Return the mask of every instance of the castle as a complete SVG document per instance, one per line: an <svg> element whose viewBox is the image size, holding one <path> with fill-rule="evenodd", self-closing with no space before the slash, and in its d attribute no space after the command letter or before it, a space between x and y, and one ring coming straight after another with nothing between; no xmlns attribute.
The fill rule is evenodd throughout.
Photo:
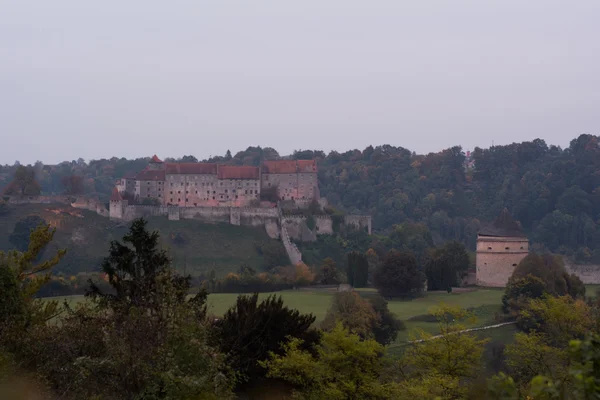
<svg viewBox="0 0 600 400"><path fill-rule="evenodd" d="M155 154L146 169L133 176L126 176L117 183L117 190L122 198L131 199L130 202L145 204L151 202L167 206L192 207L204 206L217 207L221 206L240 207L260 204L262 192L268 192L279 200L303 201L308 202L319 199L316 160L295 160L265 161L261 167L247 166L232 166L213 163L164 163Z"/></svg>
<svg viewBox="0 0 600 400"><path fill-rule="evenodd" d="M483 228L478 232L476 255L476 281L478 286L499 287L505 287L520 261L528 255L529 249L529 243L528 239L517 222L513 219L506 207L494 223Z"/></svg>
<svg viewBox="0 0 600 400"><path fill-rule="evenodd" d="M293 265L302 261L302 255L292 240L309 241L316 240L317 235L326 235L335 233L333 219L322 211L327 201L320 197L317 175L317 165L315 160L291 160L265 161L260 167L223 165L215 163L165 163L154 155L145 169L135 175L128 175L118 181L112 192L109 204L109 217L114 220L130 221L138 217L166 216L169 220L192 219L206 223L225 223L235 225L262 226L271 238L281 239ZM349 215L344 217L343 224L361 229L371 234L371 216ZM287 212L291 209L304 209L300 216ZM311 206L316 203L321 212L313 213Z"/></svg>

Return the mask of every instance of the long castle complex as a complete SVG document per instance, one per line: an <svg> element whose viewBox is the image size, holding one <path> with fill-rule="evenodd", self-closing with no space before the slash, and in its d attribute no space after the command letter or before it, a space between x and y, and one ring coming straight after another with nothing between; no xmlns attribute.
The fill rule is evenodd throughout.
<svg viewBox="0 0 600 400"><path fill-rule="evenodd" d="M212 163L164 163L155 154L146 169L133 176L125 176L117 185L117 190L121 196L142 204L152 198L159 204L171 206L188 207L206 206L215 207L221 206L238 207L259 204L262 191L269 191L275 194L278 200L310 201L319 199L316 162L312 160L295 160L265 161L261 167L245 166L231 166Z"/></svg>
<svg viewBox="0 0 600 400"><path fill-rule="evenodd" d="M232 166L213 163L165 163L154 155L145 169L135 175L128 175L118 181L111 195L108 215L111 219L129 221L139 217L166 216L170 220L193 219L208 223L226 223L234 225L264 226L269 237L281 239L292 263L297 264L302 261L301 254L292 240L309 241L316 240L317 235L333 234L334 226L332 218L321 211L327 201L319 196L316 160L289 160L265 161L260 167L248 166ZM348 215L344 219L343 224L366 230L371 235L371 216ZM305 209L300 215L289 214L289 209ZM321 212L312 214L308 211L315 203ZM306 223L310 217L312 223Z"/></svg>

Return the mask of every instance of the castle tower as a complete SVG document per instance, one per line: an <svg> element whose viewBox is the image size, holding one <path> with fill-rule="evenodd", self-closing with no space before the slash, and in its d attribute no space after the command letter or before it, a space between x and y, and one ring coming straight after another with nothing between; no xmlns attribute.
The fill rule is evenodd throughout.
<svg viewBox="0 0 600 400"><path fill-rule="evenodd" d="M165 165L163 161L158 158L156 154L151 158L151 159L148 166L148 170L163 170L165 167Z"/></svg>
<svg viewBox="0 0 600 400"><path fill-rule="evenodd" d="M516 267L522 259L528 255L529 243L519 224L514 220L507 209L505 208L494 223L483 228L479 231L477 240L476 261L476 275L477 285L491 287L505 287L509 279L512 275Z"/></svg>
<svg viewBox="0 0 600 400"><path fill-rule="evenodd" d="M114 187L110 198L109 213L109 219L123 219L124 208L128 205L128 201L123 199L117 187Z"/></svg>

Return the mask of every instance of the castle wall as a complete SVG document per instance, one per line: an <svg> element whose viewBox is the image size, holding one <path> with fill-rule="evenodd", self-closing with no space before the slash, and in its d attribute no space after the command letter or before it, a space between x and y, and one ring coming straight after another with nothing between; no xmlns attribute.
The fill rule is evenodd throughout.
<svg viewBox="0 0 600 400"><path fill-rule="evenodd" d="M71 196L28 196L26 195L22 196L15 195L9 196L7 202L10 204L71 204L72 198Z"/></svg>
<svg viewBox="0 0 600 400"><path fill-rule="evenodd" d="M477 285L481 286L496 287L505 287L519 262L528 255L529 245L527 238L491 237L479 236L477 240L476 265L476 273Z"/></svg>
<svg viewBox="0 0 600 400"><path fill-rule="evenodd" d="M344 217L344 223L349 226L354 226L359 229L365 229L370 236L372 232L372 224L370 216L354 215L349 215Z"/></svg>
<svg viewBox="0 0 600 400"><path fill-rule="evenodd" d="M565 262L565 267L568 273L574 274L580 278L584 284L600 284L600 265L588 264L576 264L566 261Z"/></svg>
<svg viewBox="0 0 600 400"><path fill-rule="evenodd" d="M316 233L319 234L328 234L330 235L334 233L333 230L333 222L330 216L315 216L316 226Z"/></svg>
<svg viewBox="0 0 600 400"><path fill-rule="evenodd" d="M170 174L167 175L165 204L177 205L181 207L204 206L210 204L217 205L217 178L215 174Z"/></svg>
<svg viewBox="0 0 600 400"><path fill-rule="evenodd" d="M318 186L317 173L312 173L273 174L263 173L262 176L262 188L278 187L280 200L294 200L301 199L310 200L317 197L318 191L316 188Z"/></svg>
<svg viewBox="0 0 600 400"><path fill-rule="evenodd" d="M165 206L136 205L123 205L122 219L126 221L130 221L135 219L145 217L143 218L158 216L168 216L168 208ZM111 216L113 219L113 203L111 200Z"/></svg>
<svg viewBox="0 0 600 400"><path fill-rule="evenodd" d="M208 223L225 223L229 224L231 222L230 207L179 207L179 213L181 219L193 219L202 221Z"/></svg>

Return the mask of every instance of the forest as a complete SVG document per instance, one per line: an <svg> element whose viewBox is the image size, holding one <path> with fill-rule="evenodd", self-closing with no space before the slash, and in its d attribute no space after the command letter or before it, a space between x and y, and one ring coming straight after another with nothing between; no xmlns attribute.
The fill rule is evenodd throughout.
<svg viewBox="0 0 600 400"><path fill-rule="evenodd" d="M317 150L296 151L288 157L296 159L317 159L319 168L319 186L322 194L339 212L371 214L376 232L388 235L402 223L421 224L428 228L436 245L451 240L461 241L473 251L478 228L493 220L505 206L521 224L538 253L551 252L567 256L578 262L600 262L600 156L599 137L585 134L573 139L565 150L539 139L484 149L475 147L467 161L465 150L458 146L436 153L420 155L404 148L385 145L341 153L333 151L328 154ZM143 169L150 157L134 159L116 158L85 161L81 159L50 166L38 161L29 171L35 178L35 183L20 190L50 194L86 194L107 201L116 179ZM202 160L237 165L259 165L264 160L284 158L273 148L250 147L233 155L229 150L225 156ZM0 166L0 189L7 193L19 189L11 186L19 166L18 162L13 165ZM194 162L199 160L189 155L177 159L165 158L172 162Z"/></svg>

